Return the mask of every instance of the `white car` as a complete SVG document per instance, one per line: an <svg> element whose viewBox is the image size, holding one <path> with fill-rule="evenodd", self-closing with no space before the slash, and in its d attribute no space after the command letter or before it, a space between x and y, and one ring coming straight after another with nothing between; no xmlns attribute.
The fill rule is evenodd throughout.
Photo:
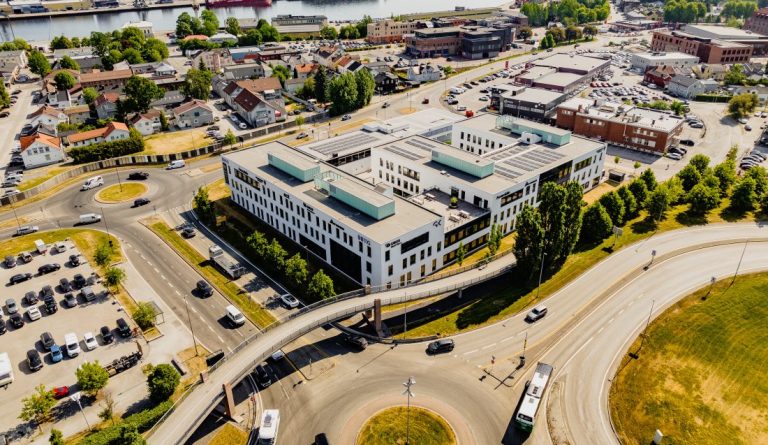
<svg viewBox="0 0 768 445"><path fill-rule="evenodd" d="M67 352L68 357L76 357L81 351L79 345L78 339L74 333L69 333L64 335L65 344L65 348Z"/></svg>
<svg viewBox="0 0 768 445"><path fill-rule="evenodd" d="M290 294L285 294L280 296L280 298L283 304L289 308L294 309L292 308L297 308L300 304L300 303L295 297Z"/></svg>
<svg viewBox="0 0 768 445"><path fill-rule="evenodd" d="M41 318L41 314L38 308L34 306L28 309L27 314L29 318L31 321L35 321Z"/></svg>
<svg viewBox="0 0 768 445"><path fill-rule="evenodd" d="M455 110L460 111L465 111L467 109L466 106L459 106L455 108L457 109Z"/></svg>
<svg viewBox="0 0 768 445"><path fill-rule="evenodd" d="M238 124L238 127L241 129L247 129L247 125L246 124L241 122L241 123Z"/></svg>
<svg viewBox="0 0 768 445"><path fill-rule="evenodd" d="M478 98L480 99L478 100L483 101L487 101L490 99L486 96L482 96Z"/></svg>
<svg viewBox="0 0 768 445"><path fill-rule="evenodd" d="M91 332L86 332L83 336L84 343L87 350L91 350L95 349L98 345L98 344L95 337L94 336Z"/></svg>

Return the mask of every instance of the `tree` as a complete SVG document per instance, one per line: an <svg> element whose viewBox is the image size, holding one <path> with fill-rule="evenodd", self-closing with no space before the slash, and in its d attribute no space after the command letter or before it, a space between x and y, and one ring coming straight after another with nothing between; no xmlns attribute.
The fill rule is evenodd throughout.
<svg viewBox="0 0 768 445"><path fill-rule="evenodd" d="M533 2L527 2L521 6L521 13L527 16L531 25L535 27L545 25L548 19L549 13L547 6Z"/></svg>
<svg viewBox="0 0 768 445"><path fill-rule="evenodd" d="M598 243L611 235L613 224L610 217L604 207L598 202L593 203L584 213L583 220L584 229L580 232L580 242L587 245Z"/></svg>
<svg viewBox="0 0 768 445"><path fill-rule="evenodd" d="M131 76L126 83L124 90L126 96L125 105L126 112L134 112L143 113L148 111L152 102L163 98L166 92L152 81L143 77Z"/></svg>
<svg viewBox="0 0 768 445"><path fill-rule="evenodd" d="M189 70L184 82L181 87L182 92L184 93L186 97L202 100L207 100L210 93L212 77L212 73L207 70L193 69Z"/></svg>
<svg viewBox="0 0 768 445"><path fill-rule="evenodd" d="M111 392L107 391L104 394L104 398L102 404L103 409L98 413L99 418L104 421L110 420L113 426L115 425L114 416L114 408L115 402L112 396Z"/></svg>
<svg viewBox="0 0 768 445"><path fill-rule="evenodd" d="M138 431L136 426L132 424L122 424L120 428L119 436L115 442L121 445L146 445L147 443L143 437Z"/></svg>
<svg viewBox="0 0 768 445"><path fill-rule="evenodd" d="M246 240L248 246L256 257L263 259L265 255L268 242L264 234L258 231L254 231Z"/></svg>
<svg viewBox="0 0 768 445"><path fill-rule="evenodd" d="M691 190L694 186L700 182L702 178L701 174L693 164L689 164L684 167L677 175L682 182L683 189L687 192Z"/></svg>
<svg viewBox="0 0 768 445"><path fill-rule="evenodd" d="M230 145L230 149L237 141L237 137L230 127L225 135L221 142L222 142L223 145Z"/></svg>
<svg viewBox="0 0 768 445"><path fill-rule="evenodd" d="M739 119L752 113L758 104L758 99L756 95L752 93L741 93L743 94L734 95L730 100L728 104L728 113L735 119Z"/></svg>
<svg viewBox="0 0 768 445"><path fill-rule="evenodd" d="M575 26L572 25L567 27L565 31L566 39L570 42L581 39L583 37L583 33L581 29Z"/></svg>
<svg viewBox="0 0 768 445"><path fill-rule="evenodd" d="M212 11L208 9L204 9L200 15L201 24L202 26L201 33L207 36L211 36L215 34L219 27L219 22L217 16Z"/></svg>
<svg viewBox="0 0 768 445"><path fill-rule="evenodd" d="M321 38L325 40L336 40L338 37L338 33L334 27L328 25L321 27L320 34Z"/></svg>
<svg viewBox="0 0 768 445"><path fill-rule="evenodd" d="M80 390L91 396L95 396L101 389L105 387L108 382L109 376L108 372L100 365L98 361L92 362L85 362L79 366L76 372L77 383Z"/></svg>
<svg viewBox="0 0 768 445"><path fill-rule="evenodd" d="M670 108L675 114L679 116L684 114L685 112L685 104L682 102L674 100L670 105Z"/></svg>
<svg viewBox="0 0 768 445"><path fill-rule="evenodd" d="M264 42L277 42L281 40L281 36L275 27L271 26L266 20L260 19L257 25L257 28Z"/></svg>
<svg viewBox="0 0 768 445"><path fill-rule="evenodd" d="M362 20L358 21L355 26L357 27L360 38L363 38L367 36L367 30L368 24L373 23L373 20L370 15L364 15Z"/></svg>
<svg viewBox="0 0 768 445"><path fill-rule="evenodd" d="M747 77L743 72L743 66L740 64L734 64L726 73L723 79L726 85L743 85L746 81Z"/></svg>
<svg viewBox="0 0 768 445"><path fill-rule="evenodd" d="M50 50L63 49L69 49L75 47L71 39L65 36L62 35L53 37L50 43Z"/></svg>
<svg viewBox="0 0 768 445"><path fill-rule="evenodd" d="M0 82L0 108L6 108L10 106L11 105L10 100L10 96L3 82Z"/></svg>
<svg viewBox="0 0 768 445"><path fill-rule="evenodd" d="M31 421L37 424L42 433L42 424L50 419L51 411L56 404L52 391L47 390L44 385L40 384L35 388L35 392L31 395L22 399L22 409L19 418L25 421Z"/></svg>
<svg viewBox="0 0 768 445"><path fill-rule="evenodd" d="M126 48L122 53L122 58L130 64L137 64L146 63L141 53L138 49L132 48Z"/></svg>
<svg viewBox="0 0 768 445"><path fill-rule="evenodd" d="M332 279L321 270L313 275L307 287L307 293L310 298L316 301L324 300L330 298L335 295L334 287Z"/></svg>
<svg viewBox="0 0 768 445"><path fill-rule="evenodd" d="M599 200L600 203L605 209L611 219L612 223L616 226L622 226L624 222L625 208L624 203L618 193L612 191L602 196Z"/></svg>
<svg viewBox="0 0 768 445"><path fill-rule="evenodd" d="M152 368L147 378L147 382L150 398L153 402L158 403L166 400L173 394L180 382L180 375L172 365L168 364L161 364Z"/></svg>
<svg viewBox="0 0 768 445"><path fill-rule="evenodd" d="M143 45L142 54L145 60L155 62L160 61L165 59L169 57L169 52L168 48L165 43L156 38L148 38Z"/></svg>
<svg viewBox="0 0 768 445"><path fill-rule="evenodd" d="M314 91L314 95L316 99L319 103L324 103L328 101L328 81L326 71L324 66L320 66L317 73L313 76L315 85Z"/></svg>
<svg viewBox="0 0 768 445"><path fill-rule="evenodd" d="M544 233L541 222L541 218L538 211L526 203L516 218L516 240L513 249L514 254L517 261L517 267L521 272L522 276L530 279L534 273L538 271L540 259L542 253Z"/></svg>
<svg viewBox="0 0 768 445"><path fill-rule="evenodd" d="M529 26L522 26L518 31L518 38L521 39L526 40L530 38L533 34L533 29Z"/></svg>
<svg viewBox="0 0 768 445"><path fill-rule="evenodd" d="M341 27L339 31L339 39L347 39L351 40L359 38L359 33L357 27L353 25L347 25Z"/></svg>
<svg viewBox="0 0 768 445"><path fill-rule="evenodd" d="M69 69L77 71L81 70L79 65L75 60L68 56L63 56L59 62L59 68L64 69Z"/></svg>
<svg viewBox="0 0 768 445"><path fill-rule="evenodd" d="M160 114L159 118L161 126L161 130L164 131L168 131L169 129L169 124L168 120L163 111L161 111Z"/></svg>
<svg viewBox="0 0 768 445"><path fill-rule="evenodd" d="M626 186L622 186L616 191L624 204L625 212L625 222L637 216L639 209L634 195Z"/></svg>
<svg viewBox="0 0 768 445"><path fill-rule="evenodd" d="M102 240L97 246L94 255L94 260L96 264L103 267L109 263L113 254L113 249L110 243L106 240Z"/></svg>
<svg viewBox="0 0 768 445"><path fill-rule="evenodd" d="M582 208L583 188L577 181L571 181L565 184L566 197L563 211L564 215L563 232L561 247L556 257L560 262L564 262L571 253L579 240L580 232L582 228Z"/></svg>
<svg viewBox="0 0 768 445"><path fill-rule="evenodd" d="M27 65L31 72L38 75L42 77L46 76L51 70L50 64L47 59L39 50L33 50L28 53L27 59L28 57Z"/></svg>
<svg viewBox="0 0 768 445"><path fill-rule="evenodd" d="M226 26L225 28L226 32L235 36L239 36L242 32L238 19L235 17L228 17L226 20Z"/></svg>
<svg viewBox="0 0 768 445"><path fill-rule="evenodd" d="M689 164L696 168L701 175L704 175L708 167L710 162L710 158L705 155L701 154L697 154L693 156L689 162Z"/></svg>
<svg viewBox="0 0 768 445"><path fill-rule="evenodd" d="M747 177L745 177L735 185L731 198L731 208L740 212L746 212L754 209L758 199L758 195L755 191L756 185L754 179Z"/></svg>
<svg viewBox="0 0 768 445"><path fill-rule="evenodd" d="M52 429L48 440L50 445L65 445L65 443L62 432L61 431L56 429Z"/></svg>
<svg viewBox="0 0 768 445"><path fill-rule="evenodd" d="M277 239L273 238L271 242L267 247L265 251L264 258L265 262L272 268L276 271L281 271L284 269L287 252L282 246Z"/></svg>
<svg viewBox="0 0 768 445"><path fill-rule="evenodd" d="M68 71L62 71L57 73L54 77L54 82L58 90L68 90L74 87L76 80Z"/></svg>
<svg viewBox="0 0 768 445"><path fill-rule="evenodd" d="M215 209L212 202L210 201L207 187L201 186L198 190L193 200L193 207L195 211L204 224L209 225L215 225L216 221Z"/></svg>
<svg viewBox="0 0 768 445"><path fill-rule="evenodd" d="M154 326L155 322L156 313L153 305L147 302L138 302L137 306L132 315L137 324L142 330L146 330Z"/></svg>
<svg viewBox="0 0 768 445"><path fill-rule="evenodd" d="M667 211L671 202L669 190L664 186L662 187L658 187L649 195L647 207L649 214L653 221L659 221L665 218L666 211Z"/></svg>
<svg viewBox="0 0 768 445"><path fill-rule="evenodd" d="M729 159L716 166L713 170L713 175L718 178L719 182L720 196L727 196L731 186L736 182L735 165L734 161Z"/></svg>
<svg viewBox="0 0 768 445"><path fill-rule="evenodd" d="M309 276L307 266L307 262L302 258L300 254L296 253L285 262L285 276L298 288L302 288L305 284Z"/></svg>
<svg viewBox="0 0 768 445"><path fill-rule="evenodd" d="M463 243L463 242L460 241L458 247L457 245L456 254L456 261L459 266L461 266L462 265L466 255L466 249Z"/></svg>
<svg viewBox="0 0 768 445"><path fill-rule="evenodd" d="M488 240L487 244L489 251L490 256L494 256L498 251L499 247L500 248L503 236L501 226L493 224L490 231Z"/></svg>
<svg viewBox="0 0 768 445"><path fill-rule="evenodd" d="M655 175L651 169L647 169L638 177L645 182L646 187L649 192L655 190L658 184Z"/></svg>
<svg viewBox="0 0 768 445"><path fill-rule="evenodd" d="M275 77L279 79L282 86L284 87L286 80L291 78L292 74L289 68L284 65L277 65L272 67L273 73L271 77Z"/></svg>
<svg viewBox="0 0 768 445"><path fill-rule="evenodd" d="M551 35L554 40L556 44L558 44L565 41L566 39L566 34L564 29L559 27L552 27L547 30L547 34Z"/></svg>
<svg viewBox="0 0 768 445"><path fill-rule="evenodd" d="M119 285L124 281L126 277L126 273L123 269L116 267L109 267L105 272L105 281L108 287L116 288Z"/></svg>
<svg viewBox="0 0 768 445"><path fill-rule="evenodd" d="M598 28L593 25L585 25L583 28L583 34L589 38L590 39L594 38L598 33Z"/></svg>
<svg viewBox="0 0 768 445"><path fill-rule="evenodd" d="M720 199L719 189L708 187L704 183L699 183L692 188L688 194L688 201L690 205L689 212L695 215L704 215L719 205Z"/></svg>
<svg viewBox="0 0 768 445"><path fill-rule="evenodd" d="M85 103L90 105L98 96L98 93L94 88L90 87L85 87L87 88L83 89L82 96Z"/></svg>
<svg viewBox="0 0 768 445"><path fill-rule="evenodd" d="M249 29L244 35L239 37L238 42L241 46L247 46L260 45L263 41L263 37L261 33L258 29Z"/></svg>
<svg viewBox="0 0 768 445"><path fill-rule="evenodd" d="M361 69L354 73L357 90L357 101L356 108L361 108L369 104L373 96L375 88L375 81L369 70L365 69Z"/></svg>
<svg viewBox="0 0 768 445"><path fill-rule="evenodd" d="M357 98L358 92L354 74L350 73L346 73L335 77L330 81L328 89L328 98L332 103L330 110L331 116L337 116L354 109L358 102Z"/></svg>
<svg viewBox="0 0 768 445"><path fill-rule="evenodd" d="M765 168L761 166L757 166L748 170L746 174L745 173L745 178L752 178L755 182L755 191L759 199L768 191L768 174Z"/></svg>
<svg viewBox="0 0 768 445"><path fill-rule="evenodd" d="M305 118L302 116L300 115L295 118L295 122L299 129L301 129L305 122Z"/></svg>

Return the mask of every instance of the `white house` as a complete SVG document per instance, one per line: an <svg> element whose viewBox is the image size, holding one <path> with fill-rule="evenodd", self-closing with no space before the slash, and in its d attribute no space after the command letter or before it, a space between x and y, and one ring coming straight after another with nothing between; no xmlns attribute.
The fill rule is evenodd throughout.
<svg viewBox="0 0 768 445"><path fill-rule="evenodd" d="M44 105L30 115L30 124L33 126L37 126L48 134L57 135L57 127L59 123L68 122L68 115L61 110L48 105Z"/></svg>
<svg viewBox="0 0 768 445"><path fill-rule="evenodd" d="M129 119L131 126L144 136L148 136L161 130L161 121L160 119L161 111L157 110L151 110L142 114L137 113Z"/></svg>
<svg viewBox="0 0 768 445"><path fill-rule="evenodd" d="M57 137L51 136L41 133L37 133L29 136L22 136L20 139L21 155L26 169L34 168L59 162L64 159L64 154L61 145L61 140Z"/></svg>
<svg viewBox="0 0 768 445"><path fill-rule="evenodd" d="M440 70L436 67L430 64L422 64L418 65L410 66L407 71L407 78L409 81L422 83L423 82L438 81L441 76Z"/></svg>
<svg viewBox="0 0 768 445"><path fill-rule="evenodd" d="M192 128L207 125L213 122L213 110L203 101L195 99L182 104L172 110L176 125L180 128Z"/></svg>
<svg viewBox="0 0 768 445"><path fill-rule="evenodd" d="M77 133L67 136L67 145L74 147L85 146L102 142L109 142L122 139L127 139L130 135L129 129L124 123L118 122L111 122L105 127L88 131Z"/></svg>
<svg viewBox="0 0 768 445"><path fill-rule="evenodd" d="M685 76L676 76L672 78L667 86L667 91L671 94L680 97L689 99L705 92L705 87L701 80Z"/></svg>
<svg viewBox="0 0 768 445"><path fill-rule="evenodd" d="M280 94L273 90L266 90L262 92L256 92L246 88L239 92L233 101L235 111L253 127L258 127L274 123L279 120L284 120L286 115L284 102Z"/></svg>

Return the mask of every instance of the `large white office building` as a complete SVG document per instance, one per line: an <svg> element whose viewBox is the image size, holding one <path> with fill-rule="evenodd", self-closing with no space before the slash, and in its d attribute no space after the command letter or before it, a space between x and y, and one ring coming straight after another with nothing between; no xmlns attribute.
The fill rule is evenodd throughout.
<svg viewBox="0 0 768 445"><path fill-rule="evenodd" d="M396 286L420 279L455 261L456 250L461 242L469 251L482 247L486 242L492 226L498 224L505 234L514 230L515 217L525 204L535 205L541 183L549 181L561 183L576 179L586 190L596 186L602 175L606 144L570 135L568 131L507 116L483 115L452 124L450 145L418 135L411 135L370 147L370 169L358 176L276 141L222 156L225 180L232 190L232 200L253 215L276 229L360 284L376 286Z"/></svg>

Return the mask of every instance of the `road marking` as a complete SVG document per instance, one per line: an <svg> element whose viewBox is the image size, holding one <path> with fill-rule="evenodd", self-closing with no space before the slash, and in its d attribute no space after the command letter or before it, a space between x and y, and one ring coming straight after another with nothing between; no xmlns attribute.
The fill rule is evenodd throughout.
<svg viewBox="0 0 768 445"><path fill-rule="evenodd" d="M600 328L597 332L598 336L604 329L604 327L600 327Z"/></svg>
<svg viewBox="0 0 768 445"><path fill-rule="evenodd" d="M196 314L198 313L196 309L194 307L190 307L190 310Z"/></svg>
<svg viewBox="0 0 768 445"><path fill-rule="evenodd" d="M490 348L496 345L496 343L492 343L492 344L487 345L481 348L483 350Z"/></svg>
<svg viewBox="0 0 768 445"><path fill-rule="evenodd" d="M211 326L207 324L206 325L210 331L215 333L215 332Z"/></svg>
<svg viewBox="0 0 768 445"><path fill-rule="evenodd" d="M500 341L500 343L504 343L504 342L513 340L516 336L517 335L512 335L514 336L510 336Z"/></svg>
<svg viewBox="0 0 768 445"><path fill-rule="evenodd" d="M613 317L605 324L610 324L614 321L614 317Z"/></svg>
<svg viewBox="0 0 768 445"><path fill-rule="evenodd" d="M149 261L147 261L147 265L152 266L154 265ZM142 258L144 258L143 255Z"/></svg>
<svg viewBox="0 0 768 445"><path fill-rule="evenodd" d="M625 310L626 309L622 309L618 312L617 316L620 316Z"/></svg>
<svg viewBox="0 0 768 445"><path fill-rule="evenodd" d="M165 276L162 274L160 274L161 279L166 280L167 280Z"/></svg>
<svg viewBox="0 0 768 445"><path fill-rule="evenodd" d="M159 273L159 270L155 267L153 268L156 273Z"/></svg>
<svg viewBox="0 0 768 445"><path fill-rule="evenodd" d="M181 294L178 290L174 290L175 293L179 296L181 296ZM173 287L172 285L171 287Z"/></svg>
<svg viewBox="0 0 768 445"><path fill-rule="evenodd" d="M474 349L470 351L468 351L462 354L463 355L467 355L472 353L478 351L478 349Z"/></svg>

